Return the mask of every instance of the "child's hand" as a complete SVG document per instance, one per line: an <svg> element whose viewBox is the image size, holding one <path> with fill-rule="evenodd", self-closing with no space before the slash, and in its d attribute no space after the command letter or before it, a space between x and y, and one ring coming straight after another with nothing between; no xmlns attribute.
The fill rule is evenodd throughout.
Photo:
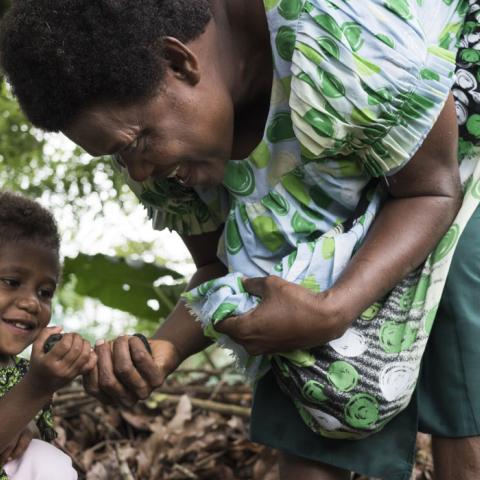
<svg viewBox="0 0 480 480"><path fill-rule="evenodd" d="M48 353L44 353L44 346L45 342L50 335L61 332L61 327L50 327L42 330L33 345L29 371L25 377L37 390L45 394L52 394L57 390L66 385L76 377L86 373L93 369L96 364L97 357L89 342L76 333L66 333L63 337Z"/></svg>
<svg viewBox="0 0 480 480"><path fill-rule="evenodd" d="M22 456L28 447L32 439L37 436L38 430L34 422L30 422L26 428L21 432L18 435L0 454L0 465L3 465L8 462L16 459Z"/></svg>

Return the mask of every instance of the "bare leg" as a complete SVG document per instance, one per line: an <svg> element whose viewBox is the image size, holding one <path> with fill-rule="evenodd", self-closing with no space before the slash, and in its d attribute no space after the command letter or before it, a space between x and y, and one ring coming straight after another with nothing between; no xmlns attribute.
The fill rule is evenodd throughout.
<svg viewBox="0 0 480 480"><path fill-rule="evenodd" d="M279 464L280 480L350 480L350 472L328 465L308 460L303 458L282 453L279 454Z"/></svg>
<svg viewBox="0 0 480 480"><path fill-rule="evenodd" d="M432 441L435 476L435 480L478 480L480 477L480 437L454 438L449 438L433 437Z"/></svg>

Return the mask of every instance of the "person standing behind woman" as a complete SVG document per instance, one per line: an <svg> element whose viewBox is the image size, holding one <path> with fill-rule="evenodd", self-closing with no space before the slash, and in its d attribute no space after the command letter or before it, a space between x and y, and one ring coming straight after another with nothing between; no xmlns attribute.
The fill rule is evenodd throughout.
<svg viewBox="0 0 480 480"><path fill-rule="evenodd" d="M77 334L66 334L48 353L44 353L44 344L48 337L61 331L61 326L47 327L51 317L51 304L60 275L59 252L59 236L53 216L38 204L22 196L8 192L0 192L0 480L72 480L78 478L69 457L48 443L56 437L51 410L49 404L54 392L67 384L77 376L88 372L95 366L96 356L89 343ZM33 345L30 362L17 356L30 345Z"/></svg>
<svg viewBox="0 0 480 480"><path fill-rule="evenodd" d="M115 154L131 185L152 214L156 229L167 227L180 232L198 267L190 287L226 274L226 266L217 257L217 244L230 214L234 217L230 232L239 233L242 246L257 267L294 250L295 244L286 240L269 212L265 228L263 199L279 184L290 190L289 205L312 214L314 229L303 234L321 234L354 214L364 188L374 178L384 182L388 195L365 241L352 258L346 258L342 275L331 289L315 294L299 285L268 276L244 281L246 290L264 299L253 315L227 320L222 330L253 353L274 353L323 344L340 336L354 320L423 262L450 226L459 207L460 189L456 152L456 122L452 101L446 101L454 77L455 42L467 3L402 0L364 2L277 0L244 2L233 0L200 1L84 2L30 2L17 0L2 28L2 63L21 105L34 124L46 130L60 130L93 155ZM380 433L358 442L329 441L309 431L286 401L276 410L265 405L283 396L268 374L257 384L252 429L255 438L292 455L283 455L282 478L347 478L349 469L391 479L408 478L416 428L416 416L399 416ZM208 344L199 326L180 302L151 343L154 357L150 359L138 338L121 337L112 344L100 341L96 348L100 366L87 379L87 388L105 400L129 404L148 395L185 358ZM453 242L445 241L442 253L450 254L465 220L453 232ZM315 186L321 189L320 195L303 195Z"/></svg>

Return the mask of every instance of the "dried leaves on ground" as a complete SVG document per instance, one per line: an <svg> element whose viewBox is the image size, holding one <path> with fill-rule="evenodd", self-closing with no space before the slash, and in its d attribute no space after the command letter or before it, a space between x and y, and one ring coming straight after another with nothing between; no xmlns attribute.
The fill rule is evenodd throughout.
<svg viewBox="0 0 480 480"><path fill-rule="evenodd" d="M186 480L190 479L207 480L278 480L275 451L248 441L248 422L252 391L244 384L225 380L225 371L185 371L169 378L165 385L144 402L129 410L104 406L94 399L87 396L79 383L75 383L57 393L54 404L58 433L57 445L72 457L74 465L78 471L80 480ZM413 480L428 480L432 478L432 464L429 436L422 435L418 437L417 454L417 463L412 476ZM356 474L355 480L369 480Z"/></svg>

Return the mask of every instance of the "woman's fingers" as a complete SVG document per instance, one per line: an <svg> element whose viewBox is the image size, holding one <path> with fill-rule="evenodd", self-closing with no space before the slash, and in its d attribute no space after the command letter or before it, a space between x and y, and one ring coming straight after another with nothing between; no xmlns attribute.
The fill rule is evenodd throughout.
<svg viewBox="0 0 480 480"><path fill-rule="evenodd" d="M97 342L95 349L98 365L98 382L99 390L113 400L115 404L120 404L127 407L133 406L136 402L137 398L125 388L116 376L113 364L111 348L109 342Z"/></svg>
<svg viewBox="0 0 480 480"><path fill-rule="evenodd" d="M107 396L100 390L98 378L99 378L98 371L98 363L95 367L85 374L83 376L83 384L85 389L88 394L96 398L101 402L105 404L115 404L112 399Z"/></svg>
<svg viewBox="0 0 480 480"><path fill-rule="evenodd" d="M251 294L259 297L264 298L266 291L267 286L266 279L267 277L256 277L254 278L243 278L242 283L246 291Z"/></svg>
<svg viewBox="0 0 480 480"><path fill-rule="evenodd" d="M128 340L129 348L132 360L137 370L143 379L145 379L148 384L150 389L149 393L155 388L161 386L164 380L166 375L165 369L158 364L163 360L159 357L159 363L146 349L142 341L136 337L130 337Z"/></svg>
<svg viewBox="0 0 480 480"><path fill-rule="evenodd" d="M137 370L132 359L129 342L130 338L127 336L123 336L116 339L113 344L113 363L114 371L116 376L128 391L129 391L138 399L146 399L149 395L152 389L149 385ZM145 347L140 339L136 338L140 345L146 353L146 355L150 356Z"/></svg>
<svg viewBox="0 0 480 480"><path fill-rule="evenodd" d="M168 342L152 341L153 355L148 351L141 339L134 336L121 336L111 343L102 341L97 343L95 350L97 358L96 366L83 376L85 390L105 403L121 404L125 406L132 406L136 401L147 398L153 389L161 385L167 373L177 365L177 354Z"/></svg>

